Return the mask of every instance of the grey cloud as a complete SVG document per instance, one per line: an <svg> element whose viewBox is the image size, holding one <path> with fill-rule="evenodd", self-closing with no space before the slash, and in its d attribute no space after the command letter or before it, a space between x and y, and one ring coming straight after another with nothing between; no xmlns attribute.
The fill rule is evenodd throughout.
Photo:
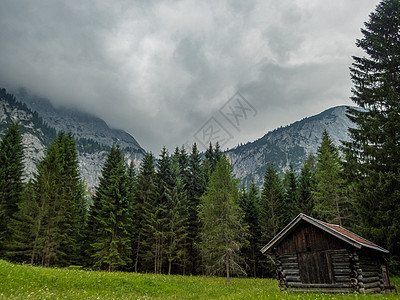
<svg viewBox="0 0 400 300"><path fill-rule="evenodd" d="M230 146L259 137L266 131L320 111L334 105L349 103L350 83L347 70L355 50L354 41L360 36L359 28L377 4L378 0L296 1L239 1L235 0L217 1L95 1L5 0L0 2L0 86L10 89L22 86L32 93L49 98L57 104L76 107L99 116L110 125L127 131L133 135L143 147L156 153L165 145L170 149L188 140L192 142L194 133L212 116L220 117L218 110L236 91L240 91L260 113L241 127L240 133L231 128L234 138Z"/></svg>

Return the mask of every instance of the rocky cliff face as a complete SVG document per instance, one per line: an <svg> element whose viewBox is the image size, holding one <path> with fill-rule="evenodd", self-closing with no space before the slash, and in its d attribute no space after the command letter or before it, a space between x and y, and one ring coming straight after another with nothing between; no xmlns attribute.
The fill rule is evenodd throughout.
<svg viewBox="0 0 400 300"><path fill-rule="evenodd" d="M46 135L52 135L51 132L38 116L26 107L27 106L17 102L14 96L7 94L3 88L0 92L0 135L2 136L4 132L9 126L13 122L17 120L20 122L21 128L22 139L24 147L25 159L25 173L27 180L36 169L35 164L40 158L44 156L46 141L47 143Z"/></svg>
<svg viewBox="0 0 400 300"><path fill-rule="evenodd" d="M112 129L101 119L92 115L75 110L62 107L56 108L46 99L30 96L25 92L21 92L17 94L17 100L25 104L33 111L37 112L46 124L58 131L70 132L78 139L90 139L97 142L102 145L111 146L118 143L122 149L129 148L131 152L136 151L139 153L145 152L144 151L134 137L124 131L116 129Z"/></svg>
<svg viewBox="0 0 400 300"><path fill-rule="evenodd" d="M85 180L89 189L93 192L97 185L99 177L110 147L114 144L119 144L124 153L127 164L132 162L137 168L145 152L134 138L126 132L119 130L110 129L104 121L98 118L72 110L62 109L55 109L48 100L30 98L26 95L17 98L9 94L8 95L4 89L0 91L0 137L14 120L19 120L21 127L22 137L25 150L25 170L26 178L30 177L36 169L36 163L44 156L47 145L52 142L59 131L72 132L77 141L78 157L81 174Z"/></svg>
<svg viewBox="0 0 400 300"><path fill-rule="evenodd" d="M261 138L255 141L228 151L226 153L233 166L235 175L247 184L251 182L252 176L258 186L262 185L266 167L271 162L276 169L283 173L292 165L295 171L300 171L304 161L310 153L316 153L321 141L323 131L325 128L336 145L340 145L340 141L346 141L349 139L348 132L348 128L355 126L346 116L346 106L339 106L327 110L319 114L294 123L289 126L277 129L268 133Z"/></svg>

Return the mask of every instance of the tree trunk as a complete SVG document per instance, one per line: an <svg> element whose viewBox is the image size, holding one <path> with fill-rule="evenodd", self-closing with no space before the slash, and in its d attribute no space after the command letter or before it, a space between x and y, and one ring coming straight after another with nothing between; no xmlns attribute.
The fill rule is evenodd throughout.
<svg viewBox="0 0 400 300"><path fill-rule="evenodd" d="M253 261L253 275L255 279L256 277L256 259L255 254L254 247L251 247L252 251Z"/></svg>
<svg viewBox="0 0 400 300"><path fill-rule="evenodd" d="M226 283L229 283L230 281L230 274L229 265L229 261L230 260L226 259Z"/></svg>
<svg viewBox="0 0 400 300"><path fill-rule="evenodd" d="M138 234L137 245L137 249L136 253L135 262L134 269L136 273L138 270L138 262L139 258L140 242L140 233Z"/></svg>

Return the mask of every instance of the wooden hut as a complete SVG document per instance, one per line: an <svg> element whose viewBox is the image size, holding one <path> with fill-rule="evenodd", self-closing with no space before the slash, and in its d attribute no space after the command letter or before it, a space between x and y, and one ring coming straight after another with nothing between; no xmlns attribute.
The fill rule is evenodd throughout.
<svg viewBox="0 0 400 300"><path fill-rule="evenodd" d="M383 255L388 253L387 250L359 236L340 226L326 223L303 214L300 214L291 222L266 245L261 249L261 253L268 253L275 264L277 277L281 289L304 291L349 292L371 293L380 292L390 287L389 277Z"/></svg>

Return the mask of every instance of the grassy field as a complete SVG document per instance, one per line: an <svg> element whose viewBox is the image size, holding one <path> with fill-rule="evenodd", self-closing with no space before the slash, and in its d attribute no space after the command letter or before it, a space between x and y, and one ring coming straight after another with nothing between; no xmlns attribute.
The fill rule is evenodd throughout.
<svg viewBox="0 0 400 300"><path fill-rule="evenodd" d="M17 265L0 260L0 299L128 299L400 299L395 295L360 295L356 294L346 295L341 294L299 293L280 292L275 279L257 279L233 278L230 284L226 284L224 278L196 276L175 276L127 273L112 273L89 271L32 267L27 265ZM396 278L398 286L400 281Z"/></svg>

